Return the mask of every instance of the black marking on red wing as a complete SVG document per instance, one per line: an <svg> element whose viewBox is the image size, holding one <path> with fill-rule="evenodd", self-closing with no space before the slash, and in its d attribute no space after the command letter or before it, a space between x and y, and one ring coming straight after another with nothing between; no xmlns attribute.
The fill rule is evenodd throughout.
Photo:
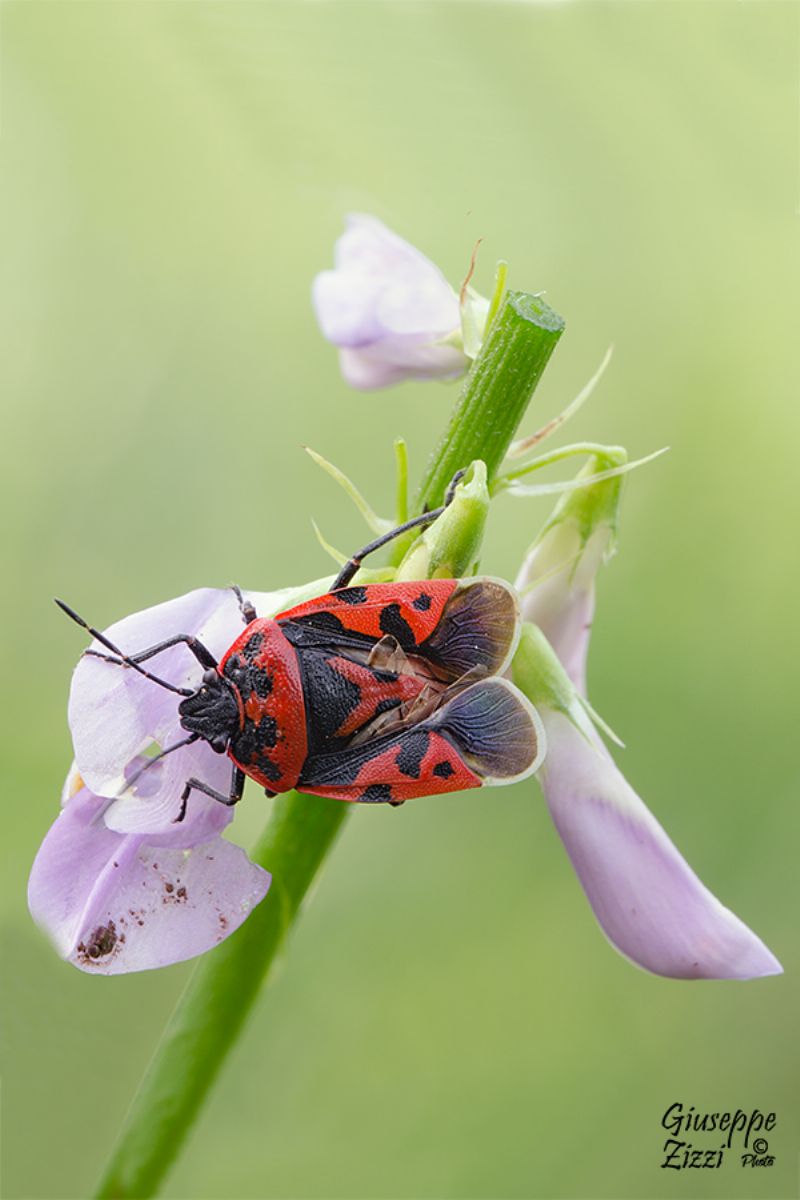
<svg viewBox="0 0 800 1200"><path fill-rule="evenodd" d="M458 587L456 580L436 580L423 583L406 582L365 585L362 589L346 589L326 594L278 614L277 624L306 622L323 613L332 614L338 617L349 635L357 637L368 637L372 645L381 639L380 616L387 607L396 605L402 618L413 632L416 644L432 633L447 601ZM341 598L344 592L351 593L355 590L357 597L363 589L364 599L357 604L348 603L347 597ZM414 608L414 602L423 593L431 599L428 609Z"/></svg>
<svg viewBox="0 0 800 1200"><path fill-rule="evenodd" d="M404 651L411 652L417 648L417 642L411 627L402 615L400 605L395 603L385 605L380 615L380 628L383 633L393 636Z"/></svg>
<svg viewBox="0 0 800 1200"><path fill-rule="evenodd" d="M347 588L341 589L332 594L339 600L349 605L356 605L365 603L367 599L367 592L365 587L361 586L356 586Z"/></svg>
<svg viewBox="0 0 800 1200"><path fill-rule="evenodd" d="M316 647L331 650L345 650L349 648L363 650L375 644L376 639L368 635L346 630L342 622L332 613L321 611L291 619L282 619L278 621L282 633L293 646L299 650Z"/></svg>
<svg viewBox="0 0 800 1200"><path fill-rule="evenodd" d="M392 789L390 785L386 784L372 784L365 788L361 793L358 800L363 803L392 803Z"/></svg>
<svg viewBox="0 0 800 1200"><path fill-rule="evenodd" d="M304 650L298 657L304 696L308 751L312 753L320 749L323 743L332 739L361 701L361 689L357 684L347 679L330 664L328 650Z"/></svg>
<svg viewBox="0 0 800 1200"><path fill-rule="evenodd" d="M363 767L382 752L398 744L399 740L397 734L388 734L366 742L354 747L346 747L315 755L309 754L303 767L298 785L339 787L351 784L355 781Z"/></svg>
<svg viewBox="0 0 800 1200"><path fill-rule="evenodd" d="M397 767L401 773L416 780L420 777L421 766L429 745L430 735L424 728L406 733L396 760Z"/></svg>
<svg viewBox="0 0 800 1200"><path fill-rule="evenodd" d="M419 611L429 611L432 601L432 597L427 593L423 592L412 601L412 606Z"/></svg>
<svg viewBox="0 0 800 1200"><path fill-rule="evenodd" d="M374 783L393 785L403 799L404 780L420 779L423 760L435 735L440 757L432 769L430 778L445 781L458 774L503 780L522 775L533 766L538 754L538 732L529 707L519 691L504 680L490 679L476 683L457 694L424 722L353 746L307 758L298 784L300 790L328 790L346 793L371 763L385 776ZM381 757L396 750L394 762ZM452 747L453 760L447 759L447 746ZM422 787L415 794L426 794Z"/></svg>

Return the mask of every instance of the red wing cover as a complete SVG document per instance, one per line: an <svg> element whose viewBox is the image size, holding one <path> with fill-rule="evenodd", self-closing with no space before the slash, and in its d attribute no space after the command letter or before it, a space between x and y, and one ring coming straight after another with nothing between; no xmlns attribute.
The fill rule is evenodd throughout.
<svg viewBox="0 0 800 1200"><path fill-rule="evenodd" d="M534 772L542 760L544 744L541 723L534 709L514 685L503 679L490 679L471 685L455 695L427 719L409 727L344 750L308 757L297 788L302 791L351 801L400 803L414 797L492 784L510 783Z"/></svg>
<svg viewBox="0 0 800 1200"><path fill-rule="evenodd" d="M341 589L287 611L276 618L285 636L299 650L308 647L327 647L333 651L374 644L387 635L393 637L406 654L427 660L442 678L452 682L476 667L489 676L504 670L510 659L519 636L520 620L516 596L506 583L486 577L464 582L452 580L378 584Z"/></svg>

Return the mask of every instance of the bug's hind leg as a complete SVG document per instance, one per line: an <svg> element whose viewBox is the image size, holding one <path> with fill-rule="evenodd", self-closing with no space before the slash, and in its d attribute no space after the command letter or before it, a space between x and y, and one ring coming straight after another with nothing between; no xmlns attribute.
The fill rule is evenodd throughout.
<svg viewBox="0 0 800 1200"><path fill-rule="evenodd" d="M231 588L237 598L241 615L245 624L248 625L252 622L257 619L257 613L255 608L251 602L245 599L238 585L232 585Z"/></svg>
<svg viewBox="0 0 800 1200"><path fill-rule="evenodd" d="M178 823L183 821L186 815L187 806L189 795L193 790L198 791L206 795L227 807L231 807L237 804L242 798L245 780L244 772L238 768L234 768L232 773L229 794L226 796L212 788L207 784L193 777L188 779L181 796L181 809L173 823Z"/></svg>

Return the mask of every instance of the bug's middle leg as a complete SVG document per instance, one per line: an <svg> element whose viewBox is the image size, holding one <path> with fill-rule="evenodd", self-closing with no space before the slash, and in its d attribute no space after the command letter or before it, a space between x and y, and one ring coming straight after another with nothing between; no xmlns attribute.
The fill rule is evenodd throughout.
<svg viewBox="0 0 800 1200"><path fill-rule="evenodd" d="M193 790L198 791L206 795L227 807L231 807L237 804L242 798L245 781L245 773L235 766L232 772L229 794L226 796L203 782L193 777L188 779L181 796L181 809L173 823L179 823L185 819L189 795Z"/></svg>

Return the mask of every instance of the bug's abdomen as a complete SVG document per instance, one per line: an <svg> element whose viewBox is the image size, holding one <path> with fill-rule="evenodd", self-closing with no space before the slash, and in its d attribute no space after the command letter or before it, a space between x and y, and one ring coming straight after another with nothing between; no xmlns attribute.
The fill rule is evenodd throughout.
<svg viewBox="0 0 800 1200"><path fill-rule="evenodd" d="M220 672L234 687L240 698L239 729L231 739L228 754L237 766L262 786L274 792L284 792L295 786L307 754L305 710L303 691L296 653L273 620L259 619L251 623L229 650L220 664Z"/></svg>

